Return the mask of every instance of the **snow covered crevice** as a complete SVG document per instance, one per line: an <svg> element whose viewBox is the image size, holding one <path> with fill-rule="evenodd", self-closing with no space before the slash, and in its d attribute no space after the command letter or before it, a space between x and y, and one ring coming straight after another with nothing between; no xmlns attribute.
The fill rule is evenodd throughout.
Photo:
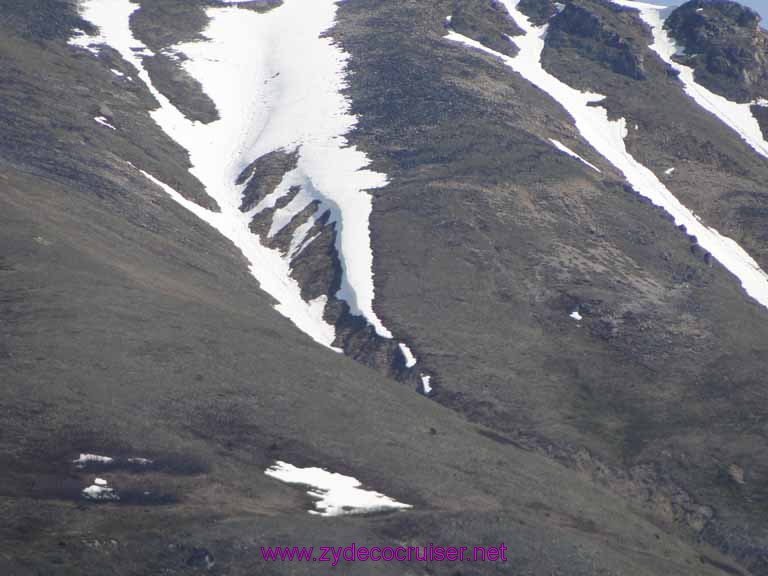
<svg viewBox="0 0 768 576"><path fill-rule="evenodd" d="M330 472L321 468L300 468L278 460L274 465L266 470L264 474L287 483L303 485L310 487L307 493L315 500L315 509L309 513L324 516L335 516L351 514L359 514L390 510L400 510L412 508L411 505L401 503L380 493L362 489L359 481L352 477Z"/></svg>
<svg viewBox="0 0 768 576"><path fill-rule="evenodd" d="M685 226L687 232L697 238L698 243L738 279L746 292L763 306L768 307L768 277L752 257L733 240L723 236L716 230L704 224L672 194L653 172L639 162L627 151L624 140L627 134L625 119L610 120L606 109L596 105L604 99L604 95L579 91L564 83L544 69L541 62L541 55L545 44L546 26L536 27L517 8L518 0L500 0L520 28L525 32L523 36L508 37L520 50L514 58L499 53L476 41L450 30L445 38L492 55L557 101L572 117L581 135L594 149L623 174L637 192L663 208L673 217L677 225Z"/></svg>
<svg viewBox="0 0 768 576"><path fill-rule="evenodd" d="M649 46L661 59L677 72L686 92L698 105L712 114L733 130L752 148L763 157L768 158L768 146L758 122L751 110L752 105L760 105L760 99L750 103L740 103L734 102L709 90L695 81L694 69L674 61L673 56L681 52L681 49L663 28L664 20L661 13L669 7L627 0L612 0L614 4L638 10L641 18L651 29L655 41Z"/></svg>
<svg viewBox="0 0 768 576"><path fill-rule="evenodd" d="M170 51L186 56L183 66L215 103L220 119L206 124L188 119L154 85L142 60L153 53L131 33L130 16L140 6L129 0L82 0L81 15L100 29L97 37L77 36L70 43L97 52L100 44L109 45L138 70L138 74L160 105L149 113L158 125L190 154L191 170L220 208L220 212L207 211L146 172L141 172L182 205L227 236L247 257L251 271L265 291L278 301L276 309L319 343L332 348L336 338L335 327L324 318L326 297L303 301L299 284L291 275L293 258L315 239L307 236L313 222L296 227L290 251L285 252L265 246L249 227L254 217L298 186L301 191L287 206L275 211L270 235L277 233L315 201L317 205L316 217L328 211L335 231L336 250L342 268L341 285L335 297L348 303L351 314L363 317L380 338L393 338L374 311L373 258L369 226L373 200L367 191L387 185L386 175L367 169L369 158L344 138L357 124L343 91L348 55L323 34L334 25L338 0L289 0L265 14L233 6L208 8L209 23L203 34L206 40L174 45ZM285 174L278 187L256 207L244 212L239 209L247 183L237 179L252 162L275 150L297 151L297 166Z"/></svg>

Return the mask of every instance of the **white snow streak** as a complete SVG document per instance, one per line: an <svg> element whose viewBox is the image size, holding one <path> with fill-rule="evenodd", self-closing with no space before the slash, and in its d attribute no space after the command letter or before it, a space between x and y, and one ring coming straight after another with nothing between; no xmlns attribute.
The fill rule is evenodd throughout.
<svg viewBox="0 0 768 576"><path fill-rule="evenodd" d="M760 102L739 104L714 93L697 83L694 78L694 69L677 63L672 58L680 49L663 28L663 20L660 12L668 8L659 5L623 0L612 0L615 4L639 10L641 19L651 27L654 40L650 47L665 62L678 72L686 93L700 106L714 115L733 130L748 144L761 155L768 158L768 146L761 129L751 110L751 106Z"/></svg>
<svg viewBox="0 0 768 576"><path fill-rule="evenodd" d="M751 257L733 240L722 236L714 229L706 226L669 191L653 172L635 160L626 149L624 139L627 133L625 119L609 120L606 109L593 105L605 99L603 95L576 90L545 71L541 64L541 55L547 26L535 27L516 7L519 0L501 0L525 35L510 38L518 47L520 52L514 57L509 57L493 50L472 39L452 31L447 34L448 39L493 55L533 84L554 98L573 118L577 128L586 141L622 173L635 190L671 214L678 225L684 225L689 234L696 236L700 245L709 252L726 268L738 278L746 292L761 304L768 307L768 277Z"/></svg>
<svg viewBox="0 0 768 576"><path fill-rule="evenodd" d="M380 493L361 489L361 484L355 478L336 473L332 473L320 468L300 468L278 460L274 465L266 470L265 474L287 483L305 485L312 488L306 492L316 500L315 506L317 510L309 513L324 516L336 516L348 514L359 514L386 510L407 509L413 506L398 502Z"/></svg>
<svg viewBox="0 0 768 576"><path fill-rule="evenodd" d="M559 150L570 156L579 160L583 163L597 172L600 173L602 172L595 166L556 139L551 139L550 137L550 142Z"/></svg>
<svg viewBox="0 0 768 576"><path fill-rule="evenodd" d="M665 175L671 175L675 172L676 168L673 167L666 169L664 172Z"/></svg>
<svg viewBox="0 0 768 576"><path fill-rule="evenodd" d="M96 122L104 126L113 130L117 130L114 126L110 124L106 118L102 116L98 116L93 118Z"/></svg>
<svg viewBox="0 0 768 576"><path fill-rule="evenodd" d="M402 354L407 368L411 368L417 364L417 360L415 356L410 349L406 344L402 342L398 344L400 350Z"/></svg>
<svg viewBox="0 0 768 576"><path fill-rule="evenodd" d="M356 125L356 118L349 113L349 102L343 95L347 55L322 34L334 24L337 0L287 0L280 6L264 14L236 7L208 8L209 24L204 33L207 40L173 46L172 50L188 57L183 65L215 103L221 119L205 124L188 120L152 83L141 58L152 53L131 34L129 16L140 7L129 0L84 0L81 5L82 15L101 29L98 37L75 37L70 43L93 49L92 44L108 43L138 70L139 76L161 105L150 114L162 129L189 152L193 173L222 210L215 214L191 202L156 179L146 175L182 205L211 224L240 248L251 263L250 269L265 291L278 301L277 309L318 342L330 347L335 337L334 327L323 320L325 299L303 302L299 285L290 276L291 257L315 238L295 237L289 255L264 247L248 227L254 215L289 192L291 186L299 185L303 192L291 208L293 216L314 200L320 201L320 213L328 210L336 227L336 247L344 273L337 297L347 302L353 314L362 315L381 337L392 338L373 310L374 289L369 220L373 204L367 190L387 185L386 176L366 169L369 162L364 153L349 145L344 137ZM267 201L245 215L239 209L244 185L234 184L241 172L257 158L279 149L299 152L298 166L288 174ZM301 226L299 230L305 237L311 227Z"/></svg>

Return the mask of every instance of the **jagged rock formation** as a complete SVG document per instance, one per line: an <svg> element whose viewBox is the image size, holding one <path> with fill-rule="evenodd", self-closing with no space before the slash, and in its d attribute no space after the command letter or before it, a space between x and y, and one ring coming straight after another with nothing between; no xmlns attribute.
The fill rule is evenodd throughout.
<svg viewBox="0 0 768 576"><path fill-rule="evenodd" d="M739 102L748 102L768 96L768 33L760 26L761 18L755 11L730 0L691 0L671 13L665 25L670 34L677 42L683 51L678 57L679 61L695 69L697 80L715 92Z"/></svg>

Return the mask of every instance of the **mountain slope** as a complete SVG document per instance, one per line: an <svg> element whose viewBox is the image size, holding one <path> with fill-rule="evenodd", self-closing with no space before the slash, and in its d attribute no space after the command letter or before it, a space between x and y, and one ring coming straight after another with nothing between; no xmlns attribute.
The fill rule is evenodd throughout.
<svg viewBox="0 0 768 576"><path fill-rule="evenodd" d="M627 118L626 150L684 205L766 267L762 196L767 161L726 124L692 99L671 65L655 53L646 11L597 0L567 2L381 1L246 3L111 0L99 26L98 2L11 3L2 18L2 103L5 139L0 147L3 318L2 505L6 519L0 565L14 573L311 573L312 564L263 562L261 545L492 545L505 541L513 560L506 564L410 563L405 574L495 573L648 574L766 573L763 511L766 309L745 292L738 278L676 224L588 136L565 106L502 59L523 56L533 23L550 26L540 54L544 72L577 89L604 94L608 119ZM306 491L263 474L276 460L343 473L414 508L403 512L328 518L312 516ZM333 74L303 84L302 46L336 53ZM99 473L126 496L119 502L89 503L80 492ZM346 573L405 573L399 562L340 565ZM316 313L309 328L281 300L286 282L296 304ZM115 457L113 468L72 464L80 453ZM324 132L324 113L348 115L337 132ZM362 255L371 271L351 277L349 260ZM364 178L346 197L337 177ZM351 197L369 205L361 214L339 200ZM342 108L322 109L322 90ZM139 457L154 461L148 469L124 463ZM336 159L356 151L353 167ZM229 64L238 68L207 81Z"/></svg>

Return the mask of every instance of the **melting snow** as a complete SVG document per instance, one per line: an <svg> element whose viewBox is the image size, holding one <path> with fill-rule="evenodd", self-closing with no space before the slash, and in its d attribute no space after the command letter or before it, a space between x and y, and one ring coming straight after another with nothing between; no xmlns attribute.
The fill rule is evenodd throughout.
<svg viewBox="0 0 768 576"><path fill-rule="evenodd" d="M706 226L669 191L653 172L637 161L626 149L624 139L627 134L625 119L609 120L606 109L593 105L605 99L603 95L576 90L545 71L541 64L541 53L544 47L546 26L536 28L516 7L519 0L501 0L525 35L510 38L517 46L520 52L513 58L495 51L472 39L452 31L447 34L448 39L493 55L533 84L554 98L574 119L576 126L584 139L623 174L636 191L664 209L672 215L677 225L684 225L689 234L696 236L700 245L709 252L726 268L739 279L745 291L762 305L768 307L768 277L751 257L732 239L721 236L715 229ZM651 12L657 14L655 7Z"/></svg>
<svg viewBox="0 0 768 576"><path fill-rule="evenodd" d="M330 472L320 468L300 468L278 460L274 465L266 470L265 474L287 483L305 485L312 488L306 492L316 500L315 506L316 510L309 513L324 516L335 516L347 514L358 514L385 510L406 509L413 506L398 502L380 493L361 489L359 481L354 478Z"/></svg>
<svg viewBox="0 0 768 576"><path fill-rule="evenodd" d="M399 348L404 358L406 367L411 368L417 364L417 360L416 358L408 346L404 343L399 343Z"/></svg>
<svg viewBox="0 0 768 576"><path fill-rule="evenodd" d="M98 116L93 118L96 122L100 124L113 130L116 130L116 128L108 122L106 118L102 116Z"/></svg>
<svg viewBox="0 0 768 576"><path fill-rule="evenodd" d="M572 157L577 159L597 172L600 173L602 172L595 166L563 144L560 141L550 138L550 142L559 150Z"/></svg>
<svg viewBox="0 0 768 576"><path fill-rule="evenodd" d="M137 68L140 77L161 105L150 114L160 127L189 152L194 174L222 209L216 214L188 201L165 184L143 173L181 204L211 224L243 251L261 287L278 301L276 308L319 343L330 347L335 337L334 327L323 320L325 299L303 302L299 285L290 276L290 256L263 246L248 227L254 215L289 192L291 185L302 186L301 205L292 205L293 215L317 199L320 213L329 211L336 228L336 245L343 271L338 297L347 302L353 314L362 315L380 336L392 338L373 310L374 291L369 223L373 203L367 190L387 185L385 175L365 169L369 162L364 153L347 143L345 136L357 124L344 93L347 56L325 33L335 23L336 0L285 0L282 5L266 13L240 10L237 6L208 8L210 21L204 33L206 40L177 45L172 50L188 57L183 65L215 103L221 119L207 124L190 121L153 85L141 58L152 53L132 34L128 19L140 7L129 0L84 0L81 5L82 15L101 29L99 37L74 37L70 43L88 48L106 42ZM256 159L275 150L299 151L298 167L287 175L267 201L245 215L239 209L244 185L235 185L239 174ZM292 247L297 251L313 239L301 239ZM309 227L300 227L305 235Z"/></svg>

